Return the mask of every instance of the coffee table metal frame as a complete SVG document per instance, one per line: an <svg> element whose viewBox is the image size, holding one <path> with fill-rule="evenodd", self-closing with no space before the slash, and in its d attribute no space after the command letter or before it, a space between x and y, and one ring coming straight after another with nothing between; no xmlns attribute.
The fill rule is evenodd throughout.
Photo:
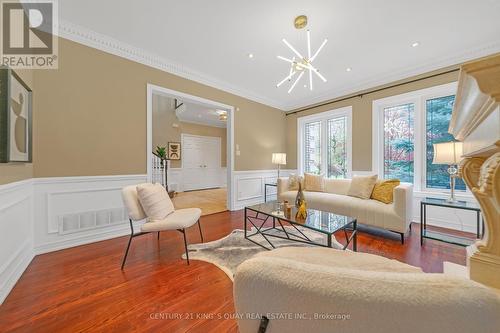
<svg viewBox="0 0 500 333"><path fill-rule="evenodd" d="M343 230L346 240L346 244L343 248L344 251L350 244L352 242L353 251L357 252L357 220L355 219L336 230L329 232L318 230L290 220L285 217L280 217L256 210L250 207L245 207L244 214L244 238L262 247L267 250L271 250L276 248L270 240L269 237L284 239L317 246L332 248L332 237L334 233L340 230ZM297 226L299 226L323 234L327 236L327 245L315 242L305 235ZM269 244L271 248L263 245L250 238L261 235ZM248 223L257 229L254 233L249 234L247 229ZM284 225L284 223L288 224L294 228L294 232L287 231ZM272 227L265 228L264 225L268 222L271 217L272 219ZM269 233L270 230L275 230L284 235L284 236ZM256 212L255 216L250 216L248 212ZM352 232L350 236L347 233L348 230ZM280 227L276 227L278 223Z"/></svg>

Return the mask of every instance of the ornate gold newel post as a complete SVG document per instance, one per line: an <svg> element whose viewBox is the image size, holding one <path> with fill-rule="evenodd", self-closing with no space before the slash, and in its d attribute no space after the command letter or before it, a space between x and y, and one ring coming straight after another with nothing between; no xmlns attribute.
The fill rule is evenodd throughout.
<svg viewBox="0 0 500 333"><path fill-rule="evenodd" d="M488 286L500 289L500 53L492 56L462 65L459 78L453 113L450 123L449 132L458 140L463 142L464 154L464 159L460 165L459 171L466 184L480 205L485 224L485 233L483 238L467 248L467 268L471 279Z"/></svg>
<svg viewBox="0 0 500 333"><path fill-rule="evenodd" d="M496 153L488 158L482 157L465 158L460 165L460 173L465 182L481 206L485 224L485 234L483 238L467 248L467 264L471 279L489 286L500 289L500 153Z"/></svg>

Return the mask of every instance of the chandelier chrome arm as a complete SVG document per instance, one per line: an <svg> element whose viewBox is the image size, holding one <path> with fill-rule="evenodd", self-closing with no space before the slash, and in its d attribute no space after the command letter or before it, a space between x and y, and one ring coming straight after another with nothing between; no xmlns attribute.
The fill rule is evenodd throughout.
<svg viewBox="0 0 500 333"><path fill-rule="evenodd" d="M296 73L295 71L291 71L291 73L281 81L277 84L277 87L279 87L285 82L288 80L290 80Z"/></svg>
<svg viewBox="0 0 500 333"><path fill-rule="evenodd" d="M292 85L288 91L288 93L292 93L291 92L294 88L296 85L300 80L304 74L304 72L302 71L299 76L298 76L296 80Z"/></svg>
<svg viewBox="0 0 500 333"><path fill-rule="evenodd" d="M321 45L315 53L310 59L310 62L314 61L314 60L318 55L322 49L326 44L328 41L326 38Z"/></svg>
<svg viewBox="0 0 500 333"><path fill-rule="evenodd" d="M281 40L299 57L299 59L303 59L304 57L285 39Z"/></svg>

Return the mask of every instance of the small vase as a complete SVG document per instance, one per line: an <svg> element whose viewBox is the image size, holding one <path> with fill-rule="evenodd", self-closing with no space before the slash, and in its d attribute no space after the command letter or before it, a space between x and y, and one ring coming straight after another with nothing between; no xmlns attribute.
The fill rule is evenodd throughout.
<svg viewBox="0 0 500 333"><path fill-rule="evenodd" d="M302 187L300 181L299 183L299 187L295 201L295 206L298 210L300 208L302 204L305 200L304 195L302 191Z"/></svg>

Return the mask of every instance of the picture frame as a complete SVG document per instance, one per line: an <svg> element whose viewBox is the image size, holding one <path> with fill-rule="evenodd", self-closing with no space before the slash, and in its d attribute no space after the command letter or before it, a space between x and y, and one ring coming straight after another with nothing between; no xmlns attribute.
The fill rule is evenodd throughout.
<svg viewBox="0 0 500 333"><path fill-rule="evenodd" d="M167 156L169 160L180 160L181 158L181 143L179 142L168 142L167 151Z"/></svg>
<svg viewBox="0 0 500 333"><path fill-rule="evenodd" d="M17 162L32 163L32 90L12 69L4 67L0 67L0 163Z"/></svg>

